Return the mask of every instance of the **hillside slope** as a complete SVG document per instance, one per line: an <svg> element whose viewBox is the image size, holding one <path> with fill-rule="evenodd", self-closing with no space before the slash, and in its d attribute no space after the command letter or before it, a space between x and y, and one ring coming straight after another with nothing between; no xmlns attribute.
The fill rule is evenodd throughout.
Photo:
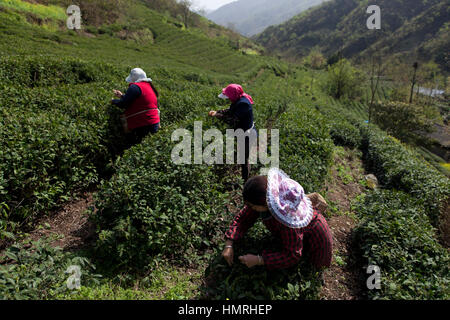
<svg viewBox="0 0 450 320"><path fill-rule="evenodd" d="M449 33L450 1L446 0L415 1L395 0L380 0L369 3L379 5L381 9L381 30L367 30L366 22L370 15L365 12L368 6L368 1L346 0L333 0L309 11L299 15L279 26L270 27L257 37L257 40L271 51L287 57L299 58L308 54L311 49L316 46L328 57L340 51L346 58L367 58L376 53L387 57L400 56L421 61L433 60L440 65L443 70L450 72L449 56L450 42Z"/></svg>
<svg viewBox="0 0 450 320"><path fill-rule="evenodd" d="M207 15L207 18L223 26L231 26L244 35L248 36L252 36L261 32L269 26L279 24L302 12L327 0L281 0L277 1L265 0L240 0L223 6Z"/></svg>

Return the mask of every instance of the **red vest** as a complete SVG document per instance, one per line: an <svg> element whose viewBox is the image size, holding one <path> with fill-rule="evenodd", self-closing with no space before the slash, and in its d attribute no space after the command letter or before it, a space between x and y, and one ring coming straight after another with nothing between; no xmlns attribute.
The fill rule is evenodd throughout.
<svg viewBox="0 0 450 320"><path fill-rule="evenodd" d="M156 95L151 86L148 82L140 82L138 83L130 83L130 85L137 85L141 90L142 94L136 99L132 102L131 106L126 109L125 113L126 118L127 116L127 121L128 129L131 130L144 126L155 124L160 122L160 119L157 107L157 99Z"/></svg>

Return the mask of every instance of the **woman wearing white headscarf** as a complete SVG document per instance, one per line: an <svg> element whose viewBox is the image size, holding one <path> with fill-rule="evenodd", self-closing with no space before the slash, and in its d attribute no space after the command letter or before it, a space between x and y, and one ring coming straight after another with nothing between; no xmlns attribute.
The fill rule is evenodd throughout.
<svg viewBox="0 0 450 320"><path fill-rule="evenodd" d="M160 119L158 107L158 93L152 83L152 79L148 78L143 70L139 68L134 68L126 80L129 84L129 88L125 94L115 89L114 93L119 99L112 100L113 104L126 109L122 119L125 132L128 133L127 137L129 144L133 145L141 142L144 137L150 133L155 134L160 126Z"/></svg>

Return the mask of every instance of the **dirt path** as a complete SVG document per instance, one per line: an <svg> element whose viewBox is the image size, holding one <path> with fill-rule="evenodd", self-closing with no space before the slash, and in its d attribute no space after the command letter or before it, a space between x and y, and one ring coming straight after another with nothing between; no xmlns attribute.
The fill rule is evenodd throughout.
<svg viewBox="0 0 450 320"><path fill-rule="evenodd" d="M341 148L338 148L334 158L334 162L331 175L323 191L330 206L327 216L327 221L333 234L333 259L332 266L324 272L324 284L320 296L321 299L330 300L354 300L361 299L361 272L355 266L355 262L352 253L351 239L353 230L357 223L356 217L351 208L351 202L355 197L364 192L365 187L363 185L364 173L363 165L357 152Z"/></svg>
<svg viewBox="0 0 450 320"><path fill-rule="evenodd" d="M87 192L79 196L79 200L74 200L65 205L62 209L48 216L44 217L37 222L37 228L30 233L31 240L36 241L42 237L56 238L51 242L52 246L57 246L67 250L75 250L84 248L90 245L94 239L95 231L95 226L89 221L86 212L89 208L93 206L94 201L92 192Z"/></svg>

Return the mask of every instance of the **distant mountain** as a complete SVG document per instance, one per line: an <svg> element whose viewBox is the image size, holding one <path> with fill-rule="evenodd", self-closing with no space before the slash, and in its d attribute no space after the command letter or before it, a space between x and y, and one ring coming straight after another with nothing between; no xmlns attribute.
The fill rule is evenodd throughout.
<svg viewBox="0 0 450 320"><path fill-rule="evenodd" d="M246 36L253 36L263 31L269 26L279 24L288 20L294 16L312 7L329 0L244 0L240 0L223 6L216 10L206 15L207 18L221 25L234 29L242 34Z"/></svg>
<svg viewBox="0 0 450 320"><path fill-rule="evenodd" d="M317 47L328 57L340 51L345 58L362 58L381 53L385 57L403 56L426 61L433 60L440 65L443 70L450 73L450 62L449 58L450 46L450 0L379 0L373 1L343 0L333 0L299 15L280 25L267 28L262 34L258 35L257 40L270 51L285 57L296 58L307 55L313 47ZM375 4L381 7L381 30L371 30L367 28L366 22L370 15L365 12L369 4Z"/></svg>

